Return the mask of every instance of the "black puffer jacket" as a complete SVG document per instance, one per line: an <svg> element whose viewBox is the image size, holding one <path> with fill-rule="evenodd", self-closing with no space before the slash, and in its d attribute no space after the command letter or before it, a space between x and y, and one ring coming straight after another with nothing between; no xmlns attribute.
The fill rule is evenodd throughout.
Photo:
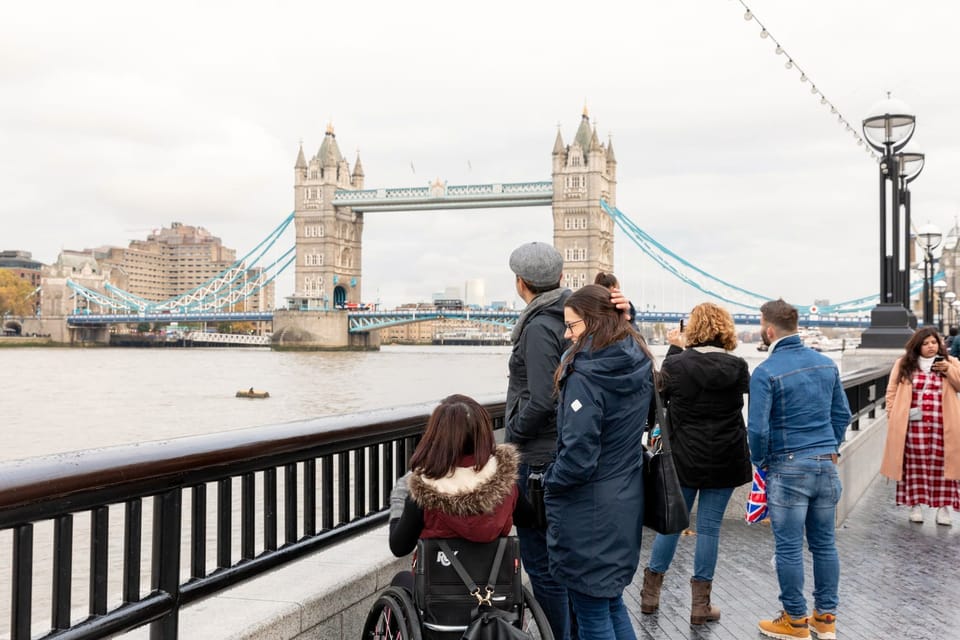
<svg viewBox="0 0 960 640"><path fill-rule="evenodd" d="M522 462L532 465L544 464L553 460L556 454L557 429L556 424L556 398L554 392L554 378L562 353L570 344L564 337L565 332L563 306L571 292L565 289L552 304L539 309L527 318L520 334L513 346L509 362L509 381L506 402L506 441L515 444L520 451Z"/></svg>
<svg viewBox="0 0 960 640"><path fill-rule="evenodd" d="M669 353L662 366L663 394L671 420L670 439L680 481L683 486L698 489L735 487L751 481L752 475L746 429L743 417L743 395L749 391L749 368L745 360L714 346L703 345L688 348L675 355Z"/></svg>

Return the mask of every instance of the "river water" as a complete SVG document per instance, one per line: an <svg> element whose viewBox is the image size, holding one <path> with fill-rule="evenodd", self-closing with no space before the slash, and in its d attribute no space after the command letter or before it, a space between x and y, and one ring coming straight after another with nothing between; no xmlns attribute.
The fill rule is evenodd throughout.
<svg viewBox="0 0 960 640"><path fill-rule="evenodd" d="M149 441L409 404L436 401L454 392L475 396L506 393L509 347L385 346L378 352L279 352L258 348L108 348L86 349L56 348L0 348L0 423L3 433L0 461L105 446ZM737 350L753 367L767 355L744 343ZM252 387L270 392L270 399L236 399L235 391ZM666 346L652 346L655 355L662 359Z"/></svg>

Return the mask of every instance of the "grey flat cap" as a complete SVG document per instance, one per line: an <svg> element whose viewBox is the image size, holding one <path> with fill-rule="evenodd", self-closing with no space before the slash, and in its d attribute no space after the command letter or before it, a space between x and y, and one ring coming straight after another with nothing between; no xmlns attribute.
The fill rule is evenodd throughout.
<svg viewBox="0 0 960 640"><path fill-rule="evenodd" d="M558 284L561 277L563 266L563 259L559 252L550 244L539 242L530 242L520 246L511 253L509 260L510 269L518 276L531 285L538 287L546 287Z"/></svg>

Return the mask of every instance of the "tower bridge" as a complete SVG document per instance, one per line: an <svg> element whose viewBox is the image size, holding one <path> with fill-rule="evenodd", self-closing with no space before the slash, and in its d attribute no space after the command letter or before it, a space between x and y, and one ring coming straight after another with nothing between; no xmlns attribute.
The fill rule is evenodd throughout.
<svg viewBox="0 0 960 640"><path fill-rule="evenodd" d="M562 286L575 289L592 282L598 271L613 271L615 228L620 228L629 240L675 277L709 297L746 309L755 309L769 297L733 285L702 270L660 244L617 208L617 162L611 139L602 144L585 108L574 136L568 145L558 129L551 153L551 181L450 185L438 179L427 186L367 189L359 153L352 166L341 153L332 125L328 127L318 151L308 160L301 143L294 166L294 211L248 255L265 263L257 280L239 278L242 260L206 285L166 301L152 303L105 284L100 292L69 282L84 314L70 316L66 328L103 337L109 324L130 322L131 313L139 316L134 322L176 322L223 320L222 314L235 312L245 299L275 279L289 265L294 264L294 290L287 298L287 309L268 312L273 324L274 345L279 348L377 348L379 328L438 318L463 318L512 326L517 314L467 311L461 315L448 310L429 315L422 311L371 313L344 311L363 302L362 237L366 214L403 211L548 206L552 209L553 243L564 259ZM863 326L867 310L875 304L876 295L822 308L797 306L807 326ZM268 265L264 256L292 222L295 229L295 246ZM637 318L642 322L678 322L683 312L644 313ZM738 314L738 324L757 324L755 314Z"/></svg>

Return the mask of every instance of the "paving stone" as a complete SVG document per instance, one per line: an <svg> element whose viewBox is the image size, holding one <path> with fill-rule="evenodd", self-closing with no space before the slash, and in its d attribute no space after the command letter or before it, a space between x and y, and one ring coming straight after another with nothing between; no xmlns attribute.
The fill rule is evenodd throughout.
<svg viewBox="0 0 960 640"><path fill-rule="evenodd" d="M908 522L906 508L895 506L895 484L878 476L835 532L841 564L840 593L837 628L838 638L865 640L903 638L926 640L960 638L960 520L952 528L935 525L933 510L927 510L926 522L921 525ZM741 519L728 519L723 523L712 601L722 610L722 620L699 627L689 625L690 586L696 536L681 536L675 558L664 581L660 611L649 616L639 613L642 568L647 564L654 536L649 530L644 532L640 568L623 595L640 639L733 640L760 638L756 622L780 612L779 587L771 560L774 554L772 533L768 524L748 525ZM812 608L812 557L805 551L805 593Z"/></svg>

